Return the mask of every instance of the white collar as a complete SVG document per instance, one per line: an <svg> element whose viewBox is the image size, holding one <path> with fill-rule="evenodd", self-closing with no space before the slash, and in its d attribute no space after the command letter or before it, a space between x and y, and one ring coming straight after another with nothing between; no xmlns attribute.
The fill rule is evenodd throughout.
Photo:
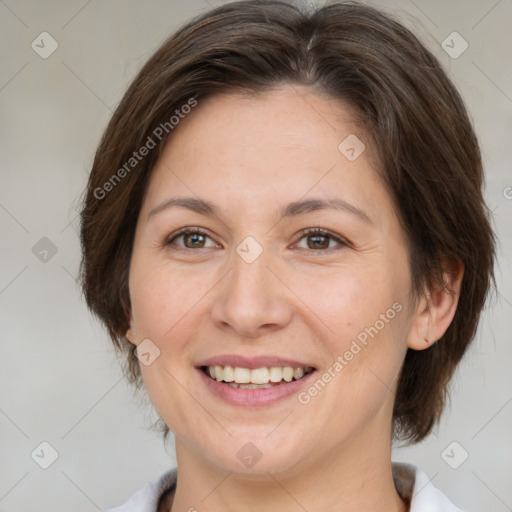
<svg viewBox="0 0 512 512"><path fill-rule="evenodd" d="M397 491L403 499L410 502L410 507L409 512L462 512L442 492L431 483L431 480L423 470L410 464L400 463L393 462L392 465L393 477Z"/></svg>

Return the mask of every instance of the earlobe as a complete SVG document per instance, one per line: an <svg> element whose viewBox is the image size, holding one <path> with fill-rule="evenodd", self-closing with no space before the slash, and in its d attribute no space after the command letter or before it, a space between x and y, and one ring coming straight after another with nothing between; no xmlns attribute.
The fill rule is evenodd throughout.
<svg viewBox="0 0 512 512"><path fill-rule="evenodd" d="M447 267L443 274L444 285L436 287L434 290L427 290L418 302L416 311L408 338L408 347L414 350L423 350L429 348L439 340L445 333L452 321L455 315L458 303L464 269L462 262L458 262Z"/></svg>
<svg viewBox="0 0 512 512"><path fill-rule="evenodd" d="M129 327L128 329L125 333L125 338L132 344L136 346L137 346L137 333L135 328L133 328L134 321L132 312L130 310L129 319Z"/></svg>
<svg viewBox="0 0 512 512"><path fill-rule="evenodd" d="M134 345L137 345L137 333L135 329L133 329L130 325L130 328L126 331L125 336L128 341Z"/></svg>

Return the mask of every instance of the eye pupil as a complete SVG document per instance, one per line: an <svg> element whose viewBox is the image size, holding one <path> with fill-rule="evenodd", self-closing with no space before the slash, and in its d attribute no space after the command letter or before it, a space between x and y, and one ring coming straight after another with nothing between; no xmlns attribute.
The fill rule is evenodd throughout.
<svg viewBox="0 0 512 512"><path fill-rule="evenodd" d="M312 249L317 248L321 248L323 249L328 248L329 244L329 237L325 235L311 235L308 240L314 240L313 244L308 243L308 247ZM317 244L319 243L320 245Z"/></svg>
<svg viewBox="0 0 512 512"><path fill-rule="evenodd" d="M196 233L186 233L184 236L185 245L190 248L199 247L197 246L202 247L201 242L205 243L204 242L204 237L202 234ZM192 245L190 247L188 243L186 242L191 241Z"/></svg>

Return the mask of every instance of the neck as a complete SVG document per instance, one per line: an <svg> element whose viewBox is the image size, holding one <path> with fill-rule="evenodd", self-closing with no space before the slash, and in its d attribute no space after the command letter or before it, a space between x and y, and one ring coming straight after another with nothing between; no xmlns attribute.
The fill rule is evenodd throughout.
<svg viewBox="0 0 512 512"><path fill-rule="evenodd" d="M275 473L263 472L255 479L220 469L176 439L176 452L178 464L178 483L172 506L171 512L186 511L212 512L217 510L244 512L253 511L257 502L259 512L295 512L301 509L313 512L329 510L335 512L359 512L364 509L379 512L406 512L408 507L398 494L394 485L391 464L391 444L380 442L387 437L382 435L379 440L364 438L352 439L325 454L305 461L291 472Z"/></svg>

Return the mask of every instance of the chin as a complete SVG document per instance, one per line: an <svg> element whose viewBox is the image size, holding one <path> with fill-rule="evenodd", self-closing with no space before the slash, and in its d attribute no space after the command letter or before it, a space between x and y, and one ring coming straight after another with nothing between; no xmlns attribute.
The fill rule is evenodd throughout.
<svg viewBox="0 0 512 512"><path fill-rule="evenodd" d="M265 450L257 452L253 445L246 444L242 449L245 453L240 461L237 454L224 454L219 458L212 460L218 467L237 476L242 479L249 480L268 480L269 475L290 474L297 471L298 460L292 449L289 453L278 454L274 453L267 453ZM247 455L250 453L254 453L254 455Z"/></svg>
<svg viewBox="0 0 512 512"><path fill-rule="evenodd" d="M268 480L269 474L275 475L284 473L288 474L296 471L306 455L308 448L302 440L295 436L297 442L289 443L294 436L287 436L288 442L284 442L282 438L271 439L272 435L267 435L273 428L266 428L264 435L247 433L231 437L227 436L221 441L212 443L208 446L202 446L199 450L203 457L207 457L210 463L224 471L239 475L242 479L255 480Z"/></svg>

